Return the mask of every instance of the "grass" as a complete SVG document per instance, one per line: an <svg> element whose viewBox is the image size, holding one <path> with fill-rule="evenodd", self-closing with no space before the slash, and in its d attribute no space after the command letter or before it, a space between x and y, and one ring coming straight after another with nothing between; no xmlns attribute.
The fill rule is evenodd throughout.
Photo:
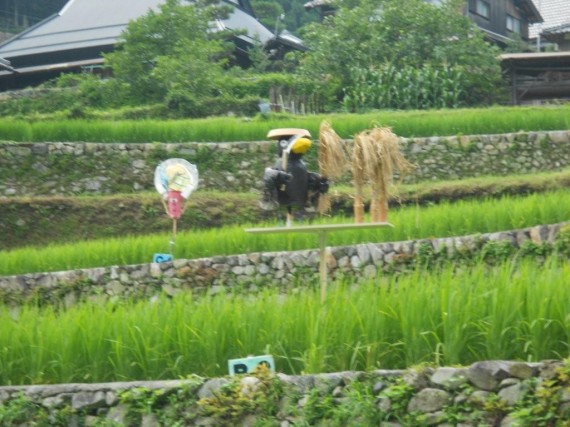
<svg viewBox="0 0 570 427"><path fill-rule="evenodd" d="M166 121L150 120L113 121L101 120L67 120L27 121L7 118L0 120L0 140L32 142L36 141L149 142L191 142L248 141L265 140L267 129L285 127L307 128L316 136L322 120L328 120L341 137L348 138L361 131L372 127L376 124L391 127L397 135L405 137L438 136L503 133L525 131L570 130L570 106L549 107L499 107L472 109L415 111L383 111L366 114L338 114L303 116L279 115L258 116L254 119L232 118L216 118Z"/></svg>
<svg viewBox="0 0 570 427"><path fill-rule="evenodd" d="M420 364L466 365L476 361L497 359L535 361L568 356L570 289L566 284L570 269L568 263L551 259L543 267L530 262L519 265L507 263L491 268L482 264L458 272L451 267L435 272L417 271L410 275L375 279L358 286L337 282L330 287L325 304L321 305L318 290L305 287L301 292L286 296L273 289L254 296L228 294L196 299L187 294L172 299L162 298L152 302L86 303L62 310L51 307L24 306L17 309L0 307L0 384L14 384L169 379L190 375L215 376L227 374L227 360L253 354L271 353L275 357L278 371L293 374L381 368L394 369Z"/></svg>
<svg viewBox="0 0 570 427"><path fill-rule="evenodd" d="M0 252L32 245L36 247L121 236L160 233L170 229L172 223L166 214L155 192L104 196L58 197L17 197L0 200ZM424 182L407 185L398 185L391 201L392 209L407 205L423 205L444 201L466 200L470 198L499 197L507 195L519 195L558 190L570 187L570 169L557 172L546 172L538 174L472 178L454 181ZM274 217L273 213L261 211L258 206L259 195L254 193L234 193L210 191L198 191L189 199L186 211L180 223L181 229L203 229L254 222L258 223ZM331 190L335 215L342 213L352 215L352 188L335 185Z"/></svg>
<svg viewBox="0 0 570 427"><path fill-rule="evenodd" d="M570 202L570 194L564 190L521 197L507 196L498 199L468 200L451 203L447 202L425 206L412 206L393 211L389 220L395 225L393 229L346 231L330 234L328 241L330 246L350 245L367 242L397 241L424 238L444 237L522 228L540 224L556 223L570 219L566 207ZM0 252L0 275L9 275L117 265L149 263L155 252L168 252L170 237L166 234L145 235L90 241L74 244L54 245L41 248L28 247ZM243 225L212 229L181 232L177 236L174 254L177 258L194 258L255 252L308 249L318 247L317 237L310 234L300 233L293 235L254 235L245 233L244 229L254 225ZM339 217L326 218L320 222L335 223L352 222L352 218ZM256 228L265 225L256 223Z"/></svg>

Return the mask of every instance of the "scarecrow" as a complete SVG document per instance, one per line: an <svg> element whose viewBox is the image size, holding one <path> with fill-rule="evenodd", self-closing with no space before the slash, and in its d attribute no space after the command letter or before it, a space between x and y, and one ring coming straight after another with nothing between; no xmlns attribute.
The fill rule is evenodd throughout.
<svg viewBox="0 0 570 427"><path fill-rule="evenodd" d="M280 208L286 208L286 226L292 226L293 217L302 218L305 212L315 211L318 205L320 196L326 193L329 187L329 180L317 173L307 171L306 166L302 159L303 155L309 150L312 144L309 131L302 129L290 128L286 129L276 129L269 131L267 137L277 141L278 159L273 167L269 167L265 169L263 184L263 196L259 206L265 210L274 210Z"/></svg>
<svg viewBox="0 0 570 427"><path fill-rule="evenodd" d="M196 166L183 159L172 158L164 161L158 165L155 171L154 183L157 190L161 196L161 200L167 214L173 221L173 237L170 245L173 246L176 235L177 222L181 217L184 212L186 201L190 195L198 187L198 171Z"/></svg>

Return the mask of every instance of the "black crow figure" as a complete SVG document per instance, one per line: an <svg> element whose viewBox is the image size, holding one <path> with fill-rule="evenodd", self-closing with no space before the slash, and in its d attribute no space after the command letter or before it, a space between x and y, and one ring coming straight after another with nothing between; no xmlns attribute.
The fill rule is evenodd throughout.
<svg viewBox="0 0 570 427"><path fill-rule="evenodd" d="M307 167L302 159L303 155L309 150L312 144L309 131L302 129L276 129L269 132L268 137L277 140L278 158L274 166L265 169L264 178L263 195L260 205L262 209L269 210L284 208L287 212L286 226L292 226L293 217L301 219L306 211L315 211L320 195L326 193L329 187L329 181L317 173L307 171Z"/></svg>

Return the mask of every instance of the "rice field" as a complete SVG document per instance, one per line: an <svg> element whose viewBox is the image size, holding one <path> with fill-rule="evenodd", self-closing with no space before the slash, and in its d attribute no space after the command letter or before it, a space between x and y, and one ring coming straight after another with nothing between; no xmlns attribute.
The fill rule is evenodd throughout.
<svg viewBox="0 0 570 427"><path fill-rule="evenodd" d="M321 304L318 290L309 288L296 294L284 295L271 289L253 296L227 294L197 299L188 294L172 299L161 298L155 301L104 303L85 303L67 309L27 306L16 308L0 307L0 384L94 382L180 378L192 374L215 376L227 374L227 359L269 353L276 357L277 371L293 374L350 370L395 369L426 363L438 365L467 365L476 361L498 359L536 361L567 356L570 339L570 289L567 285L570 269L567 262L550 260L542 267L528 261L521 264L505 263L493 268L481 264L458 271L448 266L439 271L418 271L409 275L378 278L358 286L338 282L331 286L325 302Z"/></svg>
<svg viewBox="0 0 570 427"><path fill-rule="evenodd" d="M534 361L569 357L570 289L567 285L570 263L553 257L541 265L521 259L492 266L482 263L459 269L449 266L397 276L380 276L358 285L341 281L330 283L326 300L322 304L317 283L303 283L299 292L285 295L270 287L254 295L228 293L197 298L189 294L146 301L85 302L66 308L30 304L17 307L0 305L0 385L175 379L193 374L212 377L227 374L227 359L267 353L274 355L278 371L290 374L330 372L347 370L400 369L419 364L467 365L476 361L498 359ZM321 121L327 119L345 139L376 124L391 126L399 136L434 136L570 129L570 108L494 108L490 109L417 112L381 112L373 114L290 117L278 116L246 120L231 118L201 120L116 122L103 121L29 122L0 119L0 141L119 141L123 142L244 141L265 139L267 129L281 127L304 127L316 135ZM329 235L329 245L334 246L493 232L569 220L570 194L562 190L547 193L406 207L390 211L391 229L340 232ZM0 252L0 276L150 262L155 252L169 252L170 234L128 236L40 248L32 247ZM266 251L294 250L318 247L317 237L308 234L282 235L251 235L243 229L276 224L249 224L205 230L185 230L182 217L174 251L175 258L192 258ZM336 216L316 221L334 223L352 222L352 218Z"/></svg>
<svg viewBox="0 0 570 427"><path fill-rule="evenodd" d="M565 190L523 196L507 196L497 199L467 200L451 203L442 203L429 206L413 206L391 210L389 219L394 225L393 229L350 231L331 233L328 240L329 246L340 246L368 242L400 241L411 239L455 236L521 228L542 224L562 222L570 219L567 207L570 203L570 194ZM0 275L9 275L117 265L147 263L151 261L154 253L168 252L170 237L167 233L144 236L128 236L39 248L32 247L0 252ZM266 234L262 235L245 233L244 228L265 226L258 224L246 224L239 226L225 227L217 229L181 231L177 236L174 257L189 259L221 255L314 248L318 247L317 237L311 234L299 233L287 236ZM332 217L320 221L330 223L340 223L353 222L352 218ZM179 223L180 230L184 225L184 216Z"/></svg>
<svg viewBox="0 0 570 427"><path fill-rule="evenodd" d="M464 135L504 133L524 131L570 130L570 106L551 106L547 107L497 107L481 109L464 109L417 111L384 111L366 114L337 114L304 116L278 115L260 116L254 119L232 118L216 118L166 121L150 120L115 121L101 120L29 121L5 118L0 120L0 141L14 141L31 142L44 141L75 142L79 141L98 142L183 142L254 141L265 140L268 129L284 127L306 128L317 136L321 121L328 120L341 137L348 138L375 125L390 126L398 136L409 137Z"/></svg>

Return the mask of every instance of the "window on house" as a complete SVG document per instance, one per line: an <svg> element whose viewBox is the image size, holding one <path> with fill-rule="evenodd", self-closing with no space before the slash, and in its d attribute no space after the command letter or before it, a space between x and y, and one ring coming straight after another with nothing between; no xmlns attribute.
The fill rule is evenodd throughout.
<svg viewBox="0 0 570 427"><path fill-rule="evenodd" d="M512 31L510 32L520 33L520 21L519 19L507 14L506 22L506 26L507 30Z"/></svg>
<svg viewBox="0 0 570 427"><path fill-rule="evenodd" d="M490 5L487 1L481 0L477 0L476 5L476 13L481 16L488 19L490 18Z"/></svg>

